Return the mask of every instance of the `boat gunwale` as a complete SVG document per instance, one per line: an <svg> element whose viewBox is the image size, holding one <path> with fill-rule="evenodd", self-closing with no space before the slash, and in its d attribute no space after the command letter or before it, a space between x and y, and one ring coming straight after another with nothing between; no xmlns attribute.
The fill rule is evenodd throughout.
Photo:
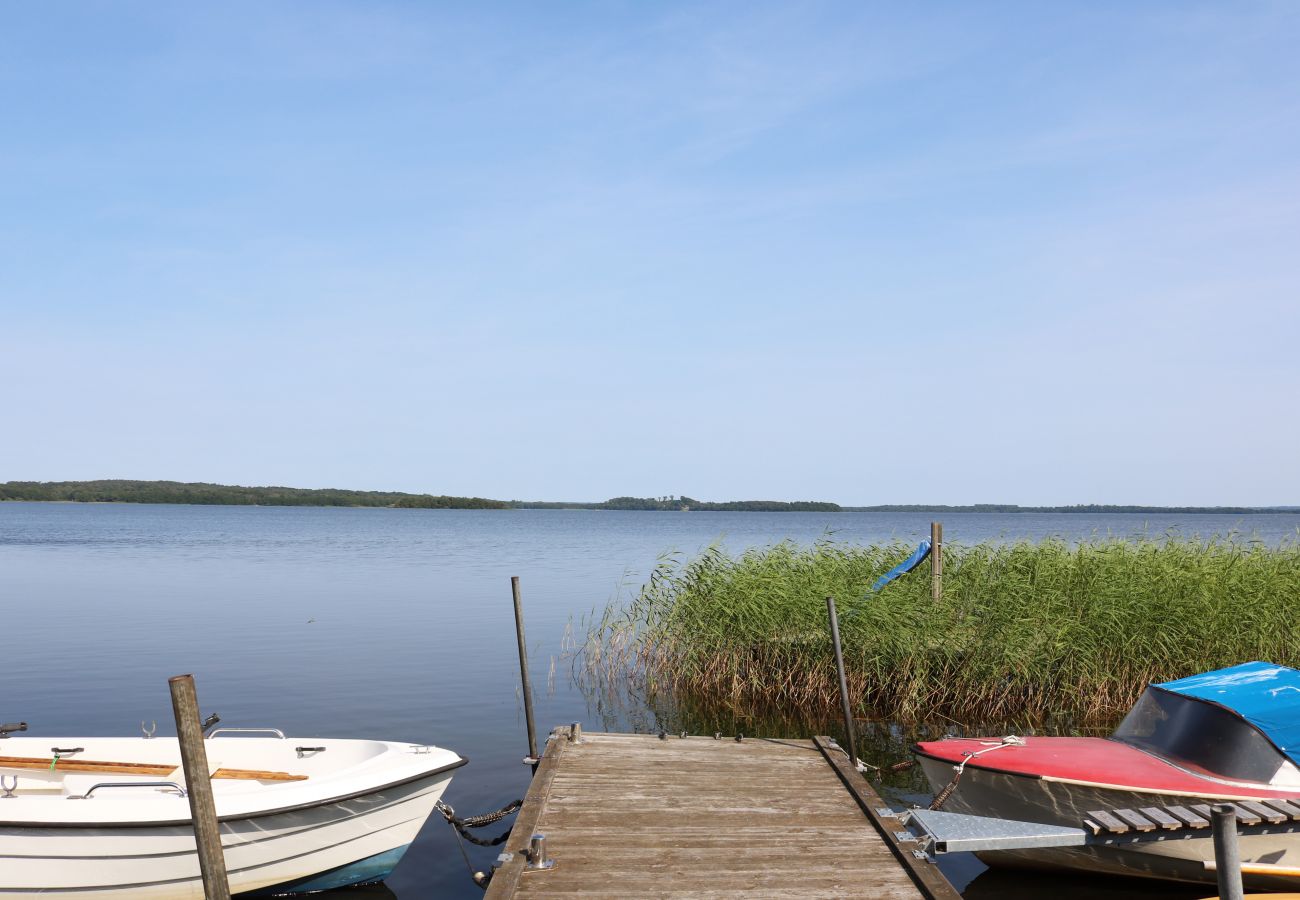
<svg viewBox="0 0 1300 900"><path fill-rule="evenodd" d="M217 823L239 822L317 808L354 799L437 776L464 766L469 762L468 757L460 756L456 761L395 781L360 790L315 801L244 814L218 816ZM171 827L180 826L193 827L192 816L181 819L146 821L100 822L92 821L70 822L22 821L0 820L0 830L14 828L45 829L71 829L88 830Z"/></svg>
<svg viewBox="0 0 1300 900"><path fill-rule="evenodd" d="M1001 774L1014 775L1031 779L1040 780L1049 777L1038 773L1018 771L998 768L982 763L973 758L964 763L966 768L977 768ZM952 760L920 749L920 742L911 745L910 752L915 755L927 758L941 763L952 764L959 761ZM929 744L938 742L925 742Z"/></svg>
<svg viewBox="0 0 1300 900"><path fill-rule="evenodd" d="M1155 788L1139 785L1129 785L1005 769L972 760L965 767L1001 775L1107 790L1154 796L1171 796L1229 801L1254 800L1273 798L1293 800L1300 796L1300 789L1272 789L1267 785L1259 785L1258 793L1246 794L1238 792L1189 791L1173 788ZM922 750L915 743L910 750L914 755L945 764L952 764L952 760ZM1176 770L1191 777L1204 778L1196 773L1191 773L1170 764ZM1169 764L1166 760L1152 754L1153 759Z"/></svg>

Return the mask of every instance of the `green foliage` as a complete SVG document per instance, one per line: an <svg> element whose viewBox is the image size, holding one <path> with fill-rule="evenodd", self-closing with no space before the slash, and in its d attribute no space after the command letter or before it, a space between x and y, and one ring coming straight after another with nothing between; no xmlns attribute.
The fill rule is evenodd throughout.
<svg viewBox="0 0 1300 900"><path fill-rule="evenodd" d="M394 492L370 492L333 489L303 489L283 487L249 487L163 481L102 480L82 482L8 482L0 485L0 500L104 502L217 505L389 507L416 508L497 509L508 507L504 502L489 499L407 494Z"/></svg>
<svg viewBox="0 0 1300 900"><path fill-rule="evenodd" d="M706 707L757 714L775 709L830 710L838 697L824 598L836 596L851 692L868 715L905 720L938 713L963 721L1068 716L1084 722L1104 721L1127 709L1145 684L1255 659L1300 665L1300 629L1293 603L1300 594L1300 547L1293 540L1277 548L1244 541L1102 540L1074 545L1053 541L945 547L942 601L933 602L927 566L869 595L873 581L909 554L908 545L852 546L823 541L807 548L785 543L731 557L715 547L690 560L666 558L630 602L612 605L590 631L584 652L589 671L604 679L628 681L638 693Z"/></svg>

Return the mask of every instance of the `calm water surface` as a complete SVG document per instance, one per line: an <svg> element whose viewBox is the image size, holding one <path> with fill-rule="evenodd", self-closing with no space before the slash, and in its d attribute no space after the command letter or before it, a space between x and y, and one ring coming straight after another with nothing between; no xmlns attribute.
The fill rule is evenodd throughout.
<svg viewBox="0 0 1300 900"><path fill-rule="evenodd" d="M561 653L567 629L643 579L664 551L694 552L717 539L734 551L787 539L810 542L829 532L842 541L918 540L928 535L929 514L540 511L460 511L0 503L0 721L28 721L33 735L135 735L141 720L157 720L159 733L174 733L166 678L194 672L204 710L220 712L224 725L277 727L295 736L372 737L433 743L454 749L472 761L455 775L446 799L463 812L480 813L524 794L528 777L509 584L511 574L522 578L539 727L582 720L587 728L654 728L653 714L646 710L597 711L571 682ZM1246 534L1273 543L1296 537L1300 515L1151 517L1147 515L945 514L948 541L1134 534ZM384 890L340 893L340 897L478 897L448 826L432 819ZM1149 889L1126 891L1110 881L1093 884L986 871L974 859L951 858L943 866L969 897L1150 897ZM915 781L892 786L893 800L917 799ZM475 868L489 867L496 852L469 846ZM906 735L890 738L883 752L902 754ZM1172 898L1204 895L1203 891L1157 893Z"/></svg>

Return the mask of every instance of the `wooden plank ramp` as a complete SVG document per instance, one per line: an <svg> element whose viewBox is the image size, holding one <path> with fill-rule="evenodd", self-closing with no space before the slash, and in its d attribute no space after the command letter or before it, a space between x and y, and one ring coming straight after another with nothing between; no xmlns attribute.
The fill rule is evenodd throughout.
<svg viewBox="0 0 1300 900"><path fill-rule="evenodd" d="M1096 836L1128 834L1133 831L1145 833L1154 831L1158 828L1172 831L1194 829L1207 829L1211 827L1212 813L1210 804L1193 804L1190 808L1178 805L1163 807L1146 807L1135 811L1126 809L1088 811L1082 827ZM1258 800L1241 800L1227 804L1233 807L1238 828L1300 822L1300 807L1282 798L1262 798Z"/></svg>
<svg viewBox="0 0 1300 900"><path fill-rule="evenodd" d="M895 836L904 829L895 817L882 814L883 802L830 739L790 740L639 735L584 732L572 743L566 728L553 731L505 849L512 856L496 869L485 896L490 900L543 897L826 897L889 900L960 900L933 862L912 853L921 845ZM533 833L544 833L552 869L528 869L527 849Z"/></svg>

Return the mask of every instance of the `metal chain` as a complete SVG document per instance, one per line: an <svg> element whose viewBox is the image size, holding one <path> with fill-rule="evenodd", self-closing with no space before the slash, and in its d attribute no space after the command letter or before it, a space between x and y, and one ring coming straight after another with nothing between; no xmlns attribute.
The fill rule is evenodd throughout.
<svg viewBox="0 0 1300 900"><path fill-rule="evenodd" d="M1008 747L1022 746L1026 743L1024 739L1013 734L1005 736L999 742L982 742L984 749L977 751L963 753L963 758L960 764L953 767L955 774L950 782L934 799L928 809L934 811L940 810L957 787L967 764L972 759L987 753Z"/></svg>
<svg viewBox="0 0 1300 900"><path fill-rule="evenodd" d="M468 829L485 827L495 823L519 810L524 802L520 798L499 810L481 815L462 818L456 816L453 807L441 801L437 802L436 807L442 814L448 823L452 825L463 838L477 845L489 847L496 846L506 841L510 834L509 830L491 840L480 839L469 833Z"/></svg>

